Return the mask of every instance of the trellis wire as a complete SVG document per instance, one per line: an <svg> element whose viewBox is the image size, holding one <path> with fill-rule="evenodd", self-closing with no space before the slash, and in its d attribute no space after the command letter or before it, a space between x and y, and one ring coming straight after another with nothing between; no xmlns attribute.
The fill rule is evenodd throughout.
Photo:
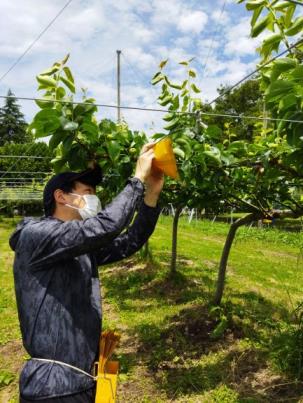
<svg viewBox="0 0 303 403"><path fill-rule="evenodd" d="M273 121L295 123L303 123L303 120L287 119L279 118L251 116L240 114L227 114L211 112L204 112L200 110L196 112L191 112L173 111L166 109L149 108L145 108L130 106L119 106L120 109L146 111L164 113L169 113L179 115L196 115L198 113L204 116L227 117L237 119L243 119L267 121ZM118 109L117 105L102 104L98 103L93 103L62 100L52 100L53 103L67 104L78 105L85 105L101 107ZM19 100L34 101L40 101L45 102L46 100L42 98L25 97L15 96L8 96L0 95L0 98L14 98Z"/></svg>

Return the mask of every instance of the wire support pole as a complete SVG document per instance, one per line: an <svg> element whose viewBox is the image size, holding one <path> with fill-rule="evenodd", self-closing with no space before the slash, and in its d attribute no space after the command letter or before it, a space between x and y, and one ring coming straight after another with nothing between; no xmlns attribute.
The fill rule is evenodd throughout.
<svg viewBox="0 0 303 403"><path fill-rule="evenodd" d="M117 51L117 122L120 123L121 121L121 50L117 50L116 53Z"/></svg>

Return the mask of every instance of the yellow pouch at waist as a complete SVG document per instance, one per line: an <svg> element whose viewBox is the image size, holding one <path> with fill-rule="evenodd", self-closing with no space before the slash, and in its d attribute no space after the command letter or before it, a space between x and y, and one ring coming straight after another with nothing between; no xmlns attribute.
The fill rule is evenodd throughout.
<svg viewBox="0 0 303 403"><path fill-rule="evenodd" d="M119 362L117 361L108 361L105 366L105 372L101 372L101 368L98 362L97 381L97 387L96 392L95 403L113 403L116 401L117 379L118 378Z"/></svg>
<svg viewBox="0 0 303 403"><path fill-rule="evenodd" d="M102 332L100 339L99 352L99 359L96 370L97 384L95 403L114 403L116 399L117 381L119 365L118 361L108 361L112 354L120 339L120 335L116 332L109 330L105 330L107 331Z"/></svg>

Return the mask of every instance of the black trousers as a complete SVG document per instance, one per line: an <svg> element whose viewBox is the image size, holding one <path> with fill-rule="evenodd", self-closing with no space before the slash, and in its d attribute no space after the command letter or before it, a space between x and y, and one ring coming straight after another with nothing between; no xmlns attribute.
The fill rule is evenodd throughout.
<svg viewBox="0 0 303 403"><path fill-rule="evenodd" d="M95 401L95 397L96 389L95 387L92 389L79 393L67 396L50 398L45 399L41 400L30 400L23 398L20 395L20 403L40 403L38 402L45 403L94 403Z"/></svg>

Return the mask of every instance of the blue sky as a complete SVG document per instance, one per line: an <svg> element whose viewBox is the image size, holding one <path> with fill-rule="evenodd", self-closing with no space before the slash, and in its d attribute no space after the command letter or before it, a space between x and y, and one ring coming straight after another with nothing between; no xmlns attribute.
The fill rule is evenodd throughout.
<svg viewBox="0 0 303 403"><path fill-rule="evenodd" d="M186 2L181 0L152 0L144 2L140 0L74 0L70 5L17 66L0 83L0 94L5 95L10 87L17 96L38 96L35 76L68 53L71 54L69 64L75 76L77 88L85 87L89 89L89 93L100 103L116 104L116 49L122 49L122 86L121 103L128 106L155 107L158 93L149 83L161 60L169 58L168 70L173 80L183 79L184 69L177 63L195 56L193 67L197 70L198 76L197 84L202 90L202 98L209 101L216 96L216 88L221 84L232 84L252 70L258 61L258 56L255 50L260 40L249 39L250 25L250 16L243 4L237 5L235 1L226 0L223 12L224 0L191 0ZM5 72L65 4L65 0L1 0L0 13L1 40L0 47L0 76ZM124 111L123 116L133 129L143 129L151 133L161 127L161 114L148 112ZM19 102L29 122L37 110L34 102ZM116 118L116 113L108 109L99 110L100 117ZM206 67L202 76L203 67L207 61Z"/></svg>

